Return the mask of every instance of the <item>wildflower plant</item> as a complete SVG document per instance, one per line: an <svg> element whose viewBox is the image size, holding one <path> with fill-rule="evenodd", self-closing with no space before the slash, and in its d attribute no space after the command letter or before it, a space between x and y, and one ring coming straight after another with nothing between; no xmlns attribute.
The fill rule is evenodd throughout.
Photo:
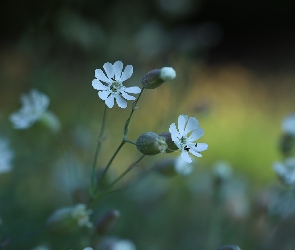
<svg viewBox="0 0 295 250"><path fill-rule="evenodd" d="M87 197L85 203L78 203L71 206L61 207L57 209L48 217L47 226L51 233L61 235L69 234L81 228L89 232L90 244L94 250L97 243L97 236L101 240L107 232L108 233L118 220L121 211L112 210L96 221L92 217L101 201L101 197L113 191L116 184L132 170L133 170L146 155L153 156L151 155L170 153L177 151L181 152L179 157L173 160L174 173L182 175L189 175L192 171L192 166L190 165L193 161L189 153L194 156L201 157L201 152L207 149L209 145L196 141L204 135L204 131L199 126L198 120L194 117L189 117L183 114L178 117L178 126L174 123L167 127L167 131L159 134L155 132L148 131L138 136L136 142L128 140L129 126L135 112L138 108L138 103L145 89L155 89L159 87L167 81L171 81L176 77L176 73L174 69L170 67L165 67L148 72L142 79L141 84L141 88L137 86L127 87L123 83L130 79L133 73L133 65L128 65L123 69L123 62L117 61L113 64L108 62L103 65L103 69L95 69L95 78L92 82L92 87L98 91L98 96L105 104L102 116L102 122L99 134L92 164L90 168L90 178ZM15 129L26 129L31 127L35 122L44 120L56 130L60 128L58 120L51 112L47 110L49 105L49 98L44 94L36 90L32 90L28 95L22 95L21 100L22 104L22 108L9 117ZM121 108L128 108L128 101L133 101L129 115L126 120L123 130L122 139L118 146L113 153L105 167L100 172L97 168L97 164L100 159L100 152L104 138L104 133L106 126L107 111L115 106L115 102ZM118 176L106 185L102 184L113 162L123 147L127 143L133 145L141 154L139 158L132 163ZM136 249L135 245L131 242L127 240L121 240L112 243L114 246L110 249ZM10 165L8 164L13 154L6 154L7 164L4 168L9 169ZM5 145L0 146L0 154ZM88 247L84 249L92 249Z"/></svg>

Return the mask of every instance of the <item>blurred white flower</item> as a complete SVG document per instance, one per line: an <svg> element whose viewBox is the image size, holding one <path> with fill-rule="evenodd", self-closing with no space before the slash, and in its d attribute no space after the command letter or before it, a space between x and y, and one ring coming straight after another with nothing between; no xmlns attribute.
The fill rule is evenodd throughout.
<svg viewBox="0 0 295 250"><path fill-rule="evenodd" d="M216 177L222 180L227 180L232 176L233 172L231 167L228 162L223 161L219 161L215 163L213 167L213 173L215 176Z"/></svg>
<svg viewBox="0 0 295 250"><path fill-rule="evenodd" d="M284 184L289 185L294 185L295 183L295 157L288 157L290 158L286 158L284 163L279 162L275 162L273 165L273 168L276 173L281 180L282 180Z"/></svg>
<svg viewBox="0 0 295 250"><path fill-rule="evenodd" d="M112 250L136 250L136 248L133 242L132 242L128 240L120 240L118 241L117 241L111 249Z"/></svg>
<svg viewBox="0 0 295 250"><path fill-rule="evenodd" d="M50 250L50 248L46 245L40 245L35 247L31 250Z"/></svg>
<svg viewBox="0 0 295 250"><path fill-rule="evenodd" d="M191 163L192 161L188 153L189 152L194 155L198 157L202 157L203 156L199 153L202 151L206 150L209 146L205 143L196 143L195 141L199 139L199 138L203 136L204 132L199 126L198 121L195 117L190 117L189 119L187 115L180 115L178 118L178 130L177 130L175 122L170 125L169 131L171 134L172 139L176 146L182 151L181 156L186 162Z"/></svg>
<svg viewBox="0 0 295 250"><path fill-rule="evenodd" d="M175 171L180 175L186 176L191 174L193 170L193 168L192 164L190 164L181 157L177 157L175 160L174 167Z"/></svg>
<svg viewBox="0 0 295 250"><path fill-rule="evenodd" d="M95 69L95 76L97 78L92 81L92 85L94 89L99 90L98 95L102 100L104 100L106 105L111 109L114 105L114 100L115 98L117 103L120 108L126 108L127 104L126 100L135 100L136 98L126 93L137 94L141 92L140 88L136 86L132 87L125 87L122 83L131 77L133 73L133 69L132 65L127 65L122 73L123 63L120 61L116 61L113 65L108 62L103 65L106 75L105 75L101 69ZM105 84L101 83L102 80Z"/></svg>
<svg viewBox="0 0 295 250"><path fill-rule="evenodd" d="M76 219L78 221L78 225L82 227L85 226L91 228L93 226L91 222L89 220L89 215L92 214L92 210L91 209L87 209L87 206L84 204L80 204L76 205L72 212L72 217Z"/></svg>
<svg viewBox="0 0 295 250"><path fill-rule="evenodd" d="M284 133L289 134L295 136L295 113L294 113L292 114L291 114L285 117L282 122L282 129Z"/></svg>
<svg viewBox="0 0 295 250"><path fill-rule="evenodd" d="M10 120L12 124L15 129L26 129L32 126L36 121L43 120L44 123L54 131L58 131L60 127L59 121L55 115L51 111L46 111L49 105L50 100L46 95L34 89L32 89L29 94L23 94L20 99L22 104L21 110L17 111L10 115Z"/></svg>
<svg viewBox="0 0 295 250"><path fill-rule="evenodd" d="M14 154L14 153L11 149L9 145L9 144L8 140L3 137L0 137L0 174L3 173L9 172L10 171L12 167L11 162L13 158Z"/></svg>
<svg viewBox="0 0 295 250"><path fill-rule="evenodd" d="M129 240L122 240L115 237L105 237L100 243L99 241L98 248L100 250L136 250L134 243Z"/></svg>
<svg viewBox="0 0 295 250"><path fill-rule="evenodd" d="M82 250L93 250L93 248L89 247L87 247Z"/></svg>

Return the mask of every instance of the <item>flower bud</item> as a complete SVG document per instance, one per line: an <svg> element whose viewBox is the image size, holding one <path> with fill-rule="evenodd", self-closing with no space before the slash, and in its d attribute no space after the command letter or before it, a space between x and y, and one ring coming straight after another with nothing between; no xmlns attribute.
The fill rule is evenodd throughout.
<svg viewBox="0 0 295 250"><path fill-rule="evenodd" d="M117 210L112 210L110 211L101 217L99 219L95 224L96 231L100 234L103 235L109 232L113 227L116 223L120 215L120 212Z"/></svg>
<svg viewBox="0 0 295 250"><path fill-rule="evenodd" d="M71 207L67 207L61 208L57 210L51 215L47 221L47 226L50 232L54 233L55 234L66 234L70 233L75 230L80 226L92 227L92 223L89 220L89 216L92 212L91 210L87 210L85 204L78 204L78 205Z"/></svg>
<svg viewBox="0 0 295 250"><path fill-rule="evenodd" d="M176 76L176 74L175 70L171 67L164 67L161 69L155 69L148 72L143 78L141 83L145 89L154 89L158 87L164 83L164 82L173 80Z"/></svg>
<svg viewBox="0 0 295 250"><path fill-rule="evenodd" d="M178 148L173 141L171 137L171 133L169 132L164 132L160 134L158 134L162 137L164 137L168 146L167 150L166 148L166 153L170 153L176 151L174 150L178 150Z"/></svg>
<svg viewBox="0 0 295 250"><path fill-rule="evenodd" d="M164 176L173 176L177 174L175 170L175 159L173 158L166 158L164 159L159 161L155 163L154 167L155 171L156 171L160 174Z"/></svg>
<svg viewBox="0 0 295 250"><path fill-rule="evenodd" d="M49 111L45 111L40 117L40 122L47 127L51 129L52 132L56 133L61 130L60 129L61 127L60 122L56 115L53 113Z"/></svg>
<svg viewBox="0 0 295 250"><path fill-rule="evenodd" d="M142 153L146 155L155 155L161 153L165 153L165 150L166 152L168 146L167 146L165 138L155 133L151 132L147 132L145 133L144 133L137 139L136 144L138 150Z"/></svg>

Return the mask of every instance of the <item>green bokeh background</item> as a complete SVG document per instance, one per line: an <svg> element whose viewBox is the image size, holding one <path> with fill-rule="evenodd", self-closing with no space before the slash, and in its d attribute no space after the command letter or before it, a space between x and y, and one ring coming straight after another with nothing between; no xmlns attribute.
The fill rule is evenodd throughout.
<svg viewBox="0 0 295 250"><path fill-rule="evenodd" d="M243 249L293 249L295 242L287 235L295 225L269 218L256 207L264 190L278 182L271 166L273 162L284 159L278 149L282 118L294 111L294 39L292 24L289 20L291 7L285 2L272 1L265 4L243 1L238 4L234 2L157 0L153 1L89 1L49 1L40 3L36 1L7 2L2 10L1 21L2 28L0 51L0 134L10 139L15 156L11 173L0 175L0 249L32 249L39 244L47 244L53 249L81 249L92 244L85 231L60 238L50 235L46 230L45 223L49 215L57 208L76 204L81 198L73 197L73 188L87 189L89 177L89 167L92 163L97 139L99 133L104 105L91 85L95 69L101 68L105 62L120 60L126 65L131 64L134 68L134 75L126 82L126 86L140 86L141 79L148 71L165 66L172 66L177 72L176 79L154 90L145 90L131 123L128 139L135 141L140 134L147 131L164 132L182 114L196 117L205 133L201 140L210 146L197 161L193 176L186 178L180 177L168 178L149 173L146 178L135 181L138 176L146 176L144 171L166 155L145 158L139 169L131 173L122 183L134 183L127 190L104 197L94 209L93 221L108 210L115 208L121 211L121 218L111 235L133 240L140 250L185 249L217 249L220 245L237 244ZM20 107L19 98L22 93L27 93L34 87L50 97L50 108L61 121L62 131L56 136L38 123L28 130L20 131L12 129L8 116ZM237 215L229 208L236 207L216 200L220 190L215 188L212 167L219 160L227 161L233 168L235 182L229 190L234 190L245 184L245 190L234 203L249 208L245 214ZM130 102L125 111L116 106L108 112L105 136L97 167L104 167L121 140L124 124L132 107ZM109 179L123 172L140 154L132 145L126 145L112 166ZM278 233L270 240L270 233L274 227Z"/></svg>

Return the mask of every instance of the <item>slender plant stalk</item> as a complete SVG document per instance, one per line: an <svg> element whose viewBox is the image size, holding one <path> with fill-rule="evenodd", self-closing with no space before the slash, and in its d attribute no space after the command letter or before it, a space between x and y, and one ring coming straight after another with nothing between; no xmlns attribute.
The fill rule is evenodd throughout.
<svg viewBox="0 0 295 250"><path fill-rule="evenodd" d="M108 186L107 190L110 190L112 186L113 186L120 180L128 173L134 168L135 168L140 161L146 156L144 155L142 155L139 159L131 164L121 175Z"/></svg>
<svg viewBox="0 0 295 250"><path fill-rule="evenodd" d="M96 148L93 165L92 166L91 183L91 187L92 195L95 191L95 170L99 153L100 151L103 138L103 134L104 134L106 118L107 110L107 106L105 105L103 116L103 118L100 132L98 138L98 142Z"/></svg>
<svg viewBox="0 0 295 250"><path fill-rule="evenodd" d="M125 124L124 129L123 138L120 144L116 150L105 168L102 174L100 180L100 182L101 184L108 170L116 156L119 152L120 150L126 142L130 142L129 143L132 141L126 140L128 133L129 128L129 124L131 120L132 116L134 112L137 108L136 105L144 89L143 87L137 98L134 102L132 106L132 109L128 119L127 120Z"/></svg>

